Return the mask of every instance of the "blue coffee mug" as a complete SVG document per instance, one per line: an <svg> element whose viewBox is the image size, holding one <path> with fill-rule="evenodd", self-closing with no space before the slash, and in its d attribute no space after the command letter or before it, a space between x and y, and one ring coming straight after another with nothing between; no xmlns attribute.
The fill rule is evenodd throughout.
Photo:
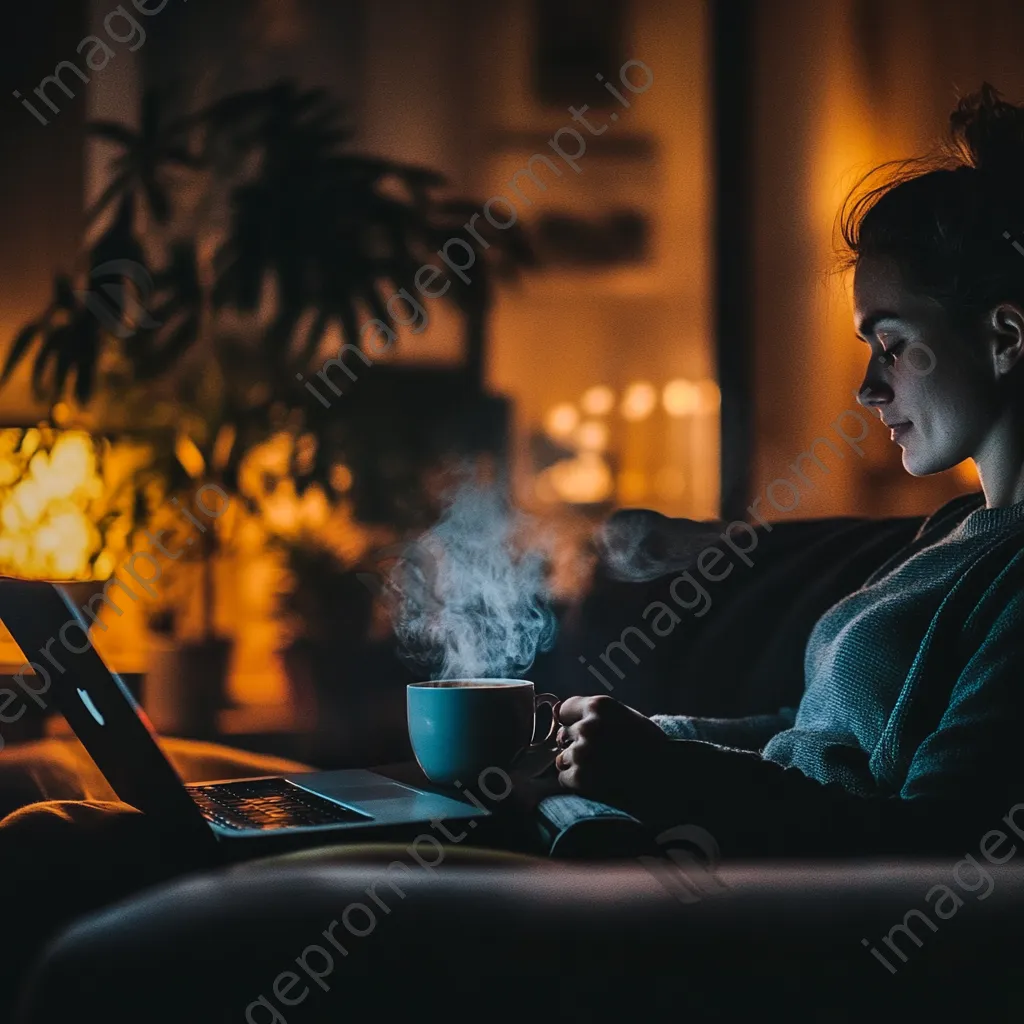
<svg viewBox="0 0 1024 1024"><path fill-rule="evenodd" d="M549 743L558 725L554 710L560 698L548 693L535 695L533 682L508 679L457 679L415 683L407 685L407 715L410 740L416 760L427 777L438 784L471 783L488 766L503 769L513 766L521 754ZM534 742L537 709L546 703L552 710L552 723L544 739Z"/></svg>

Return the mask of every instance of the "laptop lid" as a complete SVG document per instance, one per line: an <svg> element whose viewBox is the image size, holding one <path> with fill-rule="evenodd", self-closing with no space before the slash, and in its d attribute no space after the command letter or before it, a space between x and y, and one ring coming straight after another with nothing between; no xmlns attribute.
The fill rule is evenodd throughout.
<svg viewBox="0 0 1024 1024"><path fill-rule="evenodd" d="M197 831L200 826L207 837L213 836L176 771L157 744L156 735L146 716L118 676L109 670L91 643L87 622L64 588L49 582L0 578L0 617L36 674L35 692L41 701L58 708L119 798L171 828Z"/></svg>

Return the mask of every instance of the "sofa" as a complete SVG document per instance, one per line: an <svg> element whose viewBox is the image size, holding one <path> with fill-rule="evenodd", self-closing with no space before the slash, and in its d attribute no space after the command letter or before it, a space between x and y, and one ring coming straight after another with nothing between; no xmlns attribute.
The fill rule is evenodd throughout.
<svg viewBox="0 0 1024 1024"><path fill-rule="evenodd" d="M213 870L188 868L148 845L141 814L84 790L80 799L27 804L0 821L0 850L14 851L22 894L13 928L30 936L15 958L18 1019L33 1024L82 1019L112 1021L328 1021L353 1012L383 1021L408 1011L485 1019L557 1013L577 1019L671 1010L698 1020L729 1020L774 1009L800 1020L852 1020L870 1012L885 1019L911 1012L944 1016L960 1001L972 1011L1008 1015L1023 987L1024 870L1012 859L997 865L966 849L962 858L720 864L694 857L689 847L562 860L448 842L437 864L409 866L408 845L370 844L327 847ZM585 599L566 616L559 644L535 666L537 684L561 695L599 691L580 658L596 659L706 546L717 546L736 569L710 592L705 615L687 617L669 638L620 663L613 695L642 710L728 717L770 711L799 701L804 643L816 618L914 535L920 518L798 520L750 530L739 553L710 523L705 528L649 517L645 582L627 582L599 573ZM201 778L204 765L181 749L175 757L185 778ZM49 915L31 926L39 892L57 886ZM249 764L221 764L206 778L245 774ZM39 832L37 822L56 815L61 825Z"/></svg>
<svg viewBox="0 0 1024 1024"><path fill-rule="evenodd" d="M596 865L451 855L432 872L388 875L386 865L403 854L399 848L278 859L177 881L78 921L50 947L29 982L21 1019L26 1022L260 1022L436 1020L656 1020L735 1021L750 1017L815 1022L873 1020L1015 1020L1024 981L1024 870L1008 865L989 869L991 883L973 893L956 885L954 862L723 865L685 902L648 866L634 861ZM958 893L962 903L951 920L920 916L928 892L941 884Z"/></svg>

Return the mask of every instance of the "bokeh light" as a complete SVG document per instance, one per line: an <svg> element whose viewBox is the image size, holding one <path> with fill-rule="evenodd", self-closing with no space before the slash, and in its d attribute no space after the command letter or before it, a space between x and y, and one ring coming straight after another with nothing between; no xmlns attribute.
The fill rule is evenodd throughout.
<svg viewBox="0 0 1024 1024"><path fill-rule="evenodd" d="M596 420L587 420L580 424L575 434L575 440L578 447L583 451L602 452L606 450L608 444L609 432L607 424Z"/></svg>
<svg viewBox="0 0 1024 1024"><path fill-rule="evenodd" d="M697 382L697 387L700 395L701 405L701 411L710 413L719 410L721 403L721 394L717 382L709 378L705 378Z"/></svg>
<svg viewBox="0 0 1024 1024"><path fill-rule="evenodd" d="M612 496L613 482L611 470L599 454L592 452L582 452L576 458L563 460L544 471L538 494L553 493L558 499L573 504L592 504L608 500Z"/></svg>
<svg viewBox="0 0 1024 1024"><path fill-rule="evenodd" d="M621 410L623 416L627 421L637 422L646 419L654 410L657 404L657 392L653 385L648 382L641 381L631 384L624 393Z"/></svg>
<svg viewBox="0 0 1024 1024"><path fill-rule="evenodd" d="M665 411L672 417L681 417L694 414L700 409L702 398L700 388L690 380L680 378L670 381L663 390L662 400Z"/></svg>
<svg viewBox="0 0 1024 1024"><path fill-rule="evenodd" d="M545 419L545 429L550 436L557 439L568 438L576 428L580 418L579 413L575 406L569 403L562 403L553 407L548 413Z"/></svg>
<svg viewBox="0 0 1024 1024"><path fill-rule="evenodd" d="M581 405L583 412L590 416L604 416L610 413L614 407L615 397L613 390L605 385L595 385L582 394Z"/></svg>
<svg viewBox="0 0 1024 1024"><path fill-rule="evenodd" d="M179 434L175 441L175 455L181 465L192 479L200 479L204 473L206 468L205 460L200 450L192 438L185 434Z"/></svg>
<svg viewBox="0 0 1024 1024"><path fill-rule="evenodd" d="M339 494L343 494L347 492L351 489L353 482L353 475L351 470L346 464L338 463L331 467L330 476L330 482L333 490Z"/></svg>

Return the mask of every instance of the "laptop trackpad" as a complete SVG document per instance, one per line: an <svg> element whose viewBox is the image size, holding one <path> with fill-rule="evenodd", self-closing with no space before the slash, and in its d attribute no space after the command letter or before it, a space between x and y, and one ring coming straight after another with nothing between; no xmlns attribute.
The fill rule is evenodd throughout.
<svg viewBox="0 0 1024 1024"><path fill-rule="evenodd" d="M342 801L356 803L374 800L374 801L400 799L407 799L410 795L410 790L401 784L382 782L377 784L331 787L315 786L315 790Z"/></svg>

